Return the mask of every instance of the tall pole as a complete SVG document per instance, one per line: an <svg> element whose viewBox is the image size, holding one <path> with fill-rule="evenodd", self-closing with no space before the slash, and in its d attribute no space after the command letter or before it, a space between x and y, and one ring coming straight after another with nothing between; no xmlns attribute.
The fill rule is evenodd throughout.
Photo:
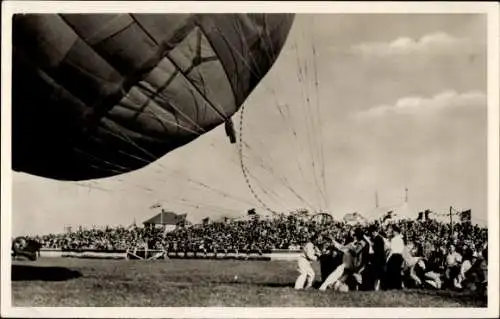
<svg viewBox="0 0 500 319"><path fill-rule="evenodd" d="M449 210L450 224L450 237L452 237L453 231L453 225L452 210L453 209L451 205Z"/></svg>
<svg viewBox="0 0 500 319"><path fill-rule="evenodd" d="M408 188L405 188L405 203L408 203Z"/></svg>
<svg viewBox="0 0 500 319"><path fill-rule="evenodd" d="M160 221L162 228L163 226L163 209L162 207L160 214Z"/></svg>
<svg viewBox="0 0 500 319"><path fill-rule="evenodd" d="M375 194L375 205L377 209L379 206L378 191L376 191Z"/></svg>

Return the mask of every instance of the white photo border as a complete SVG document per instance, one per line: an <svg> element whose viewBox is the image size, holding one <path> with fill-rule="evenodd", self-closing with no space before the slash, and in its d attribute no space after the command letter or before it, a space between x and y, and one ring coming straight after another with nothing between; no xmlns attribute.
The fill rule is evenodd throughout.
<svg viewBox="0 0 500 319"><path fill-rule="evenodd" d="M304 318L359 317L382 318L390 317L407 318L411 317L432 318L440 317L473 318L498 317L499 305L499 147L499 48L499 5L494 2L325 2L294 1L290 2L264 1L205 1L201 2L177 1L164 2L158 1L3 1L2 5L2 60L1 155L1 258L1 316L6 317L46 317L59 318L63 317L138 318L160 318L164 317L177 318L251 318L255 317L278 318ZM367 13L371 14L394 13L440 13L449 14L472 13L487 15L488 51L488 225L489 230L488 247L488 308L306 308L284 307L262 308L186 307L178 308L174 307L156 308L141 307L91 308L63 307L11 307L11 258L10 254L12 181L11 160L11 103L12 16L16 13L57 13L114 13L118 12L129 13L179 13L184 12L213 13L260 12L276 13L281 12L333 14L346 13Z"/></svg>

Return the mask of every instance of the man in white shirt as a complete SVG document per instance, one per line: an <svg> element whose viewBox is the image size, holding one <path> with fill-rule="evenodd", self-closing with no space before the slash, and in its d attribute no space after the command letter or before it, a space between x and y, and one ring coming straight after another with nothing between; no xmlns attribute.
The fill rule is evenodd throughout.
<svg viewBox="0 0 500 319"><path fill-rule="evenodd" d="M403 238L402 239L400 228L396 225L390 225L388 231L391 238L389 241L389 256L387 262L386 281L386 285L385 285L387 289L402 289L402 271L404 259L403 256L405 250L405 246Z"/></svg>
<svg viewBox="0 0 500 319"><path fill-rule="evenodd" d="M458 276L460 272L460 268L462 261L462 256L456 250L456 248L454 244L450 244L448 249L448 253L446 257L446 268L445 272L446 284L450 286L451 286L451 284Z"/></svg>
<svg viewBox="0 0 500 319"><path fill-rule="evenodd" d="M315 277L315 273L312 267L311 262L317 260L317 256L319 252L317 248L313 243L312 239L303 246L302 252L298 258L298 267L299 275L295 282L295 289L299 290L311 288Z"/></svg>
<svg viewBox="0 0 500 319"><path fill-rule="evenodd" d="M390 251L389 257L390 259L391 255L398 254L403 255L405 248L404 240L403 239L398 226L394 225L389 228L392 233L392 237L389 241L389 245Z"/></svg>

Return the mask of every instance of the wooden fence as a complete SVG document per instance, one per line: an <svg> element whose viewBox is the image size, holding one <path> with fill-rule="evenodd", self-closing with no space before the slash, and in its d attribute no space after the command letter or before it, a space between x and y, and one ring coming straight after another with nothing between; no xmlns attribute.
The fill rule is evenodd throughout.
<svg viewBox="0 0 500 319"><path fill-rule="evenodd" d="M244 260L287 260L296 258L300 252L296 250L273 250L265 252L259 252L255 251L249 252L224 251L210 252L196 252L188 251L177 252L162 250L150 250L144 249L112 251L91 250L67 251L56 249L43 249L39 252L41 257L48 257L83 258L106 259L151 260L184 259L221 259Z"/></svg>

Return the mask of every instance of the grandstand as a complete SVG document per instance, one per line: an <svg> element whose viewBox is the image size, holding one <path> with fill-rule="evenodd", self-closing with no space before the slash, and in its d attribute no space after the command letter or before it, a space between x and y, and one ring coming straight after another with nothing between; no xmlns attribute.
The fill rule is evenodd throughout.
<svg viewBox="0 0 500 319"><path fill-rule="evenodd" d="M143 228L133 224L128 227L114 227L83 229L56 234L48 234L32 237L40 242L45 249L58 249L66 251L77 251L86 250L103 251L151 250L163 250L171 252L200 252L205 255L216 252L257 252L261 253L276 250L294 250L301 246L312 234L319 234L326 238L336 238L343 242L351 229L362 224L358 222L330 219L323 219L320 223L316 217L300 213L283 214L271 217L262 217L258 214L252 214L243 218L218 220L213 221L206 219L201 223L196 224L184 223L186 216L165 211L145 221ZM400 210L394 210L395 214L390 214L390 218L369 221L360 214L354 216L363 222L363 228L380 223L398 223L405 231L405 237L408 243L413 241L428 242L435 247L449 244L452 239L457 246L472 242L478 249L487 242L487 229L465 222L454 223L451 229L449 224L432 219L418 221L414 218L403 218L409 208L404 204Z"/></svg>

